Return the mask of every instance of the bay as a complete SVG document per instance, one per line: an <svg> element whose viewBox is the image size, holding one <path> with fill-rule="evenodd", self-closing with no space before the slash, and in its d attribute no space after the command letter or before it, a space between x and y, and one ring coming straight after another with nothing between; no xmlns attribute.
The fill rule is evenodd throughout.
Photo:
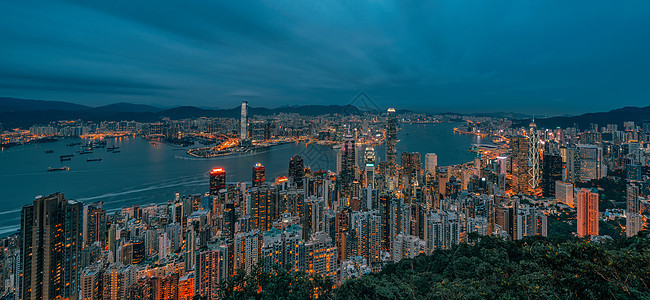
<svg viewBox="0 0 650 300"><path fill-rule="evenodd" d="M220 167L226 169L228 182L251 181L252 165L260 161L266 168L266 180L271 181L280 176L287 176L289 158L298 152L313 170L324 169L336 170L336 151L329 146L314 144L286 144L259 150L253 153L208 159L193 158L185 154L186 149L163 143L151 143L139 137L123 137L107 140L107 146L118 145L120 153L112 153L103 148L94 149L92 154L81 155L75 151L79 146L70 147L66 144L86 141L78 138L64 139L52 143L32 144L14 147L0 151L0 234L7 234L19 228L21 208L39 195L46 195L59 191L65 194L66 198L87 202L103 201L106 210L115 210L129 205L167 202L177 193L184 195L204 193L208 191L209 177L208 173L211 168ZM454 122L437 124L400 124L398 154L403 151L420 152L424 161L424 153L433 152L438 154L439 165L449 165L467 162L475 156L467 150L473 142L477 142L475 137L453 133ZM385 159L385 150L383 145L375 148L380 159ZM75 154L71 161L60 162L59 155ZM48 172L47 168L67 166L71 170ZM87 162L87 158L99 158L103 161ZM48 155L45 150L54 150Z"/></svg>

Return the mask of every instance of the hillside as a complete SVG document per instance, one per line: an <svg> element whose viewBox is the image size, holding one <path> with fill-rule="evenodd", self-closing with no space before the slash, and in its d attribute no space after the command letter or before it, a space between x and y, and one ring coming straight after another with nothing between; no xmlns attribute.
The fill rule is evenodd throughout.
<svg viewBox="0 0 650 300"><path fill-rule="evenodd" d="M464 244L451 250L437 251L428 256L421 256L385 267L382 272L349 281L333 292L336 299L425 299L474 298L478 299L513 298L605 299L628 298L650 298L650 238L645 230L638 237L602 243L574 239L556 240L538 237L512 242L507 242L494 238L482 238L475 246Z"/></svg>
<svg viewBox="0 0 650 300"><path fill-rule="evenodd" d="M582 129L587 129L590 123L594 123L602 127L608 124L618 124L620 129L622 130L623 122L630 121L640 124L650 122L650 106L640 108L636 107L626 107L605 112L589 113L577 116L565 117L554 117L543 119L535 119L537 126L543 128L568 127L577 124ZM524 119L517 122L518 125L522 126L526 126L530 123L531 119Z"/></svg>
<svg viewBox="0 0 650 300"><path fill-rule="evenodd" d="M182 106L169 109L162 109L154 106L126 103L118 103L97 107L90 107L67 102L35 100L28 100L12 98L0 98L0 123L4 124L6 128L13 127L20 127L25 128L35 124L43 124L60 120L73 120L78 119L96 122L107 121L130 120L144 122L153 122L165 117L172 119L177 119L207 117L236 118L240 117L240 106L229 109L207 109L190 106ZM290 113L308 116L314 116L330 114L360 114L359 109L351 105L327 105L307 105L303 106L292 106L275 108L249 107L249 115L268 116L281 113Z"/></svg>

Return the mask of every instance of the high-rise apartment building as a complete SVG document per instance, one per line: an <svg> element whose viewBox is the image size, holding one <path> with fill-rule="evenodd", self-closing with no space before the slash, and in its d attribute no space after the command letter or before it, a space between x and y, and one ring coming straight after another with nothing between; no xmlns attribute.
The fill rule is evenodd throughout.
<svg viewBox="0 0 650 300"><path fill-rule="evenodd" d="M35 199L31 205L24 206L22 210L21 231L23 235L21 250L21 255L23 268L20 298L25 300L48 299L77 299L80 279L79 259L83 241L83 208L80 202L66 200L63 193L56 193L44 197L40 196Z"/></svg>
<svg viewBox="0 0 650 300"><path fill-rule="evenodd" d="M581 188L577 195L576 207L577 209L577 233L579 237L590 236L595 236L599 235L599 220L598 215L599 195L597 191Z"/></svg>

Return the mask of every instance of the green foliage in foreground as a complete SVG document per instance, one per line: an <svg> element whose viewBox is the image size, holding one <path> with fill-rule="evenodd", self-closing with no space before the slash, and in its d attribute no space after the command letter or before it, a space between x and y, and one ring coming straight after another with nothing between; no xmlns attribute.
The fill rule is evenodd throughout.
<svg viewBox="0 0 650 300"><path fill-rule="evenodd" d="M387 265L382 272L347 281L339 288L332 290L330 281L318 276L311 276L302 272L291 272L277 267L272 274L261 272L258 267L249 274L239 273L221 283L221 299L308 299L317 296L321 299L505 299L650 299L650 234L644 230L637 237L601 242L592 242L583 239L556 237L552 238L532 237L519 241L509 242L493 237L471 237L473 244L462 244L450 250L436 251L431 255L404 260L396 264Z"/></svg>
<svg viewBox="0 0 650 300"><path fill-rule="evenodd" d="M634 238L598 243L575 239L552 239L536 237L514 242L508 242L489 237L483 237L474 245L464 244L447 251L436 251L432 255L419 257L388 266L382 272L348 281L332 293L331 298L342 299L478 299L513 298L600 299L650 299L650 236L644 231Z"/></svg>

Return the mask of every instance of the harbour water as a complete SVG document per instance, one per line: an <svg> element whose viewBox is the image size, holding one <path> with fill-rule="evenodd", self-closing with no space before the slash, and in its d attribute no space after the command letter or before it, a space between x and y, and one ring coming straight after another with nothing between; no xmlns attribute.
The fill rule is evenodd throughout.
<svg viewBox="0 0 650 300"><path fill-rule="evenodd" d="M54 143L32 144L3 149L0 154L0 234L6 234L19 229L21 207L32 202L37 195L46 195L59 191L65 193L66 198L88 202L103 201L106 210L114 210L129 205L167 202L176 194L194 194L208 192L208 171L215 166L227 169L227 182L250 181L252 164L259 162L265 165L267 182L287 174L289 158L297 153L304 157L306 165L312 165L312 170L321 169L336 170L335 150L328 146L313 144L288 144L276 146L251 153L207 159L194 158L184 154L187 149L159 142L151 143L139 137L107 139L107 147L118 146L120 153L113 153L104 148L94 149L93 153L81 155L75 151L79 146L65 146L70 143L85 142L80 139L62 139ZM434 152L438 154L438 165L449 165L468 162L474 155L466 150L476 141L476 137L454 134L452 130L456 123L438 124L402 124L399 133L398 154L403 151L423 153ZM59 155L75 154L70 161L60 161ZM383 144L376 149L380 158L385 159ZM58 168L68 166L68 171L48 171L48 168ZM102 161L86 161L90 158L102 158ZM44 152L53 149L53 154Z"/></svg>

